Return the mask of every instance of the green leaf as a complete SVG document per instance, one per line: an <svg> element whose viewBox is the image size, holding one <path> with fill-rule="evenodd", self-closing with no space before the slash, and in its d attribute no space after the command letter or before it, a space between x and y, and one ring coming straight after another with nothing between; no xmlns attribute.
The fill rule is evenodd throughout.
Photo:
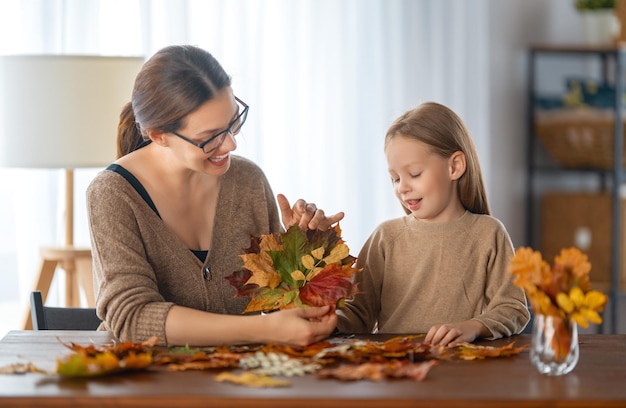
<svg viewBox="0 0 626 408"><path fill-rule="evenodd" d="M273 263L273 265L281 277L283 281L291 287L297 286L296 281L292 278L291 273L296 270L301 270L305 269L301 262L301 257L308 253L307 249L307 235L297 226L292 226L281 236L281 243L284 249L280 251L268 251Z"/></svg>
<svg viewBox="0 0 626 408"><path fill-rule="evenodd" d="M293 302L297 299L299 294L299 289L295 289L285 292L283 296L283 306L287 307L286 306Z"/></svg>
<svg viewBox="0 0 626 408"><path fill-rule="evenodd" d="M274 267L280 276L283 282L292 288L298 285L291 275L294 270L304 269L299 262L294 263L293 257L289 257L288 255L281 251L269 251L268 253L272 259Z"/></svg>
<svg viewBox="0 0 626 408"><path fill-rule="evenodd" d="M268 287L260 288L251 299L244 312L267 311L276 310L280 308L285 290L278 288L272 289Z"/></svg>
<svg viewBox="0 0 626 408"><path fill-rule="evenodd" d="M282 237L281 242L283 246L283 252L289 256L294 264L300 266L300 260L304 255L309 253L311 251L306 250L308 242L306 233L297 226L291 226Z"/></svg>

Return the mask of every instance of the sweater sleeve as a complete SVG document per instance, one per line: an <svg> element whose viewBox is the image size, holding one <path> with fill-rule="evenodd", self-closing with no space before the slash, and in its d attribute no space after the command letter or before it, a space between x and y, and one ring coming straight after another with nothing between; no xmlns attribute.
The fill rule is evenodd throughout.
<svg viewBox="0 0 626 408"><path fill-rule="evenodd" d="M385 267L385 253L380 231L378 228L368 239L361 250L357 258L356 267L362 270L354 275L354 281L357 285L358 291L354 298L346 301L345 307L337 311L338 319L337 327L340 332L349 333L371 333L375 331L380 310L380 304L383 272Z"/></svg>
<svg viewBox="0 0 626 408"><path fill-rule="evenodd" d="M487 275L485 292L486 308L485 312L473 319L480 321L487 327L491 334L487 339L495 339L520 333L528 323L530 316L526 303L525 295L522 289L514 285L513 278L507 270L513 256L514 250L511 240L501 223L499 228L494 236L494 255L487 267Z"/></svg>
<svg viewBox="0 0 626 408"><path fill-rule="evenodd" d="M94 281L96 290L96 307L98 316L103 320L105 328L112 331L117 338L141 341L155 335L165 342L165 320L172 303L166 302L159 292L155 275L152 267L148 262L140 228L128 192L111 185L112 173L95 178L87 190L87 207L92 245Z"/></svg>

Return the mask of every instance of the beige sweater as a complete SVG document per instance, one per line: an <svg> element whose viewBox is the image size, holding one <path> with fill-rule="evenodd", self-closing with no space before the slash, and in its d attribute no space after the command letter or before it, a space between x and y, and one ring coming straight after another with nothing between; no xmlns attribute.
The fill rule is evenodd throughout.
<svg viewBox="0 0 626 408"><path fill-rule="evenodd" d="M513 245L504 227L496 218L467 212L460 218L448 223L439 224L423 223L410 215L382 223L369 237L358 257L357 266L365 269L354 276L361 292L340 311L338 329L347 333L372 332L377 327L379 333L425 333L435 324L459 322L473 318L482 322L489 330L493 339L521 332L530 318L523 291L513 285L508 266L513 254Z"/></svg>
<svg viewBox="0 0 626 408"><path fill-rule="evenodd" d="M168 228L126 179L116 172L106 170L98 174L87 189L87 202L92 244L97 314L104 322L100 329L111 330L121 340L142 341L153 335L165 340L165 321L167 313L173 304L219 313L241 314L250 299L244 297L235 297L235 290L225 278L243 266L239 256L250 244L250 236L279 232L281 227L274 195L263 173L255 164L244 158L233 156L231 167L221 180L212 245L204 265ZM211 271L205 278L205 268Z"/></svg>

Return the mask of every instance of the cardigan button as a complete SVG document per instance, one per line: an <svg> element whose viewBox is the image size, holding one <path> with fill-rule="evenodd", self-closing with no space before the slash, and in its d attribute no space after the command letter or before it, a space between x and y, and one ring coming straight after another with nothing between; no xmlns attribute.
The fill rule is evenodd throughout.
<svg viewBox="0 0 626 408"><path fill-rule="evenodd" d="M203 270L203 276L205 280L210 280L211 278L211 272L209 268L207 267L206 266Z"/></svg>

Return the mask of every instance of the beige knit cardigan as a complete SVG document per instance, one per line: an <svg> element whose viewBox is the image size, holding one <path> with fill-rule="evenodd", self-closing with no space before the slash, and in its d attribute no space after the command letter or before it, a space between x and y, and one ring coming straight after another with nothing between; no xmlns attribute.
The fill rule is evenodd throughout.
<svg viewBox="0 0 626 408"><path fill-rule="evenodd" d="M173 304L216 313L241 314L248 302L248 298L235 296L235 291L225 277L242 268L240 255L250 244L250 237L280 231L281 227L276 202L268 181L260 168L250 161L233 155L231 167L221 180L211 248L203 264L164 223L131 184L118 173L108 170L101 171L90 184L87 191L87 203L93 255L93 267L97 314L104 321L101 329L110 330L121 340L143 341L151 336L156 336L165 341L165 318Z"/></svg>

